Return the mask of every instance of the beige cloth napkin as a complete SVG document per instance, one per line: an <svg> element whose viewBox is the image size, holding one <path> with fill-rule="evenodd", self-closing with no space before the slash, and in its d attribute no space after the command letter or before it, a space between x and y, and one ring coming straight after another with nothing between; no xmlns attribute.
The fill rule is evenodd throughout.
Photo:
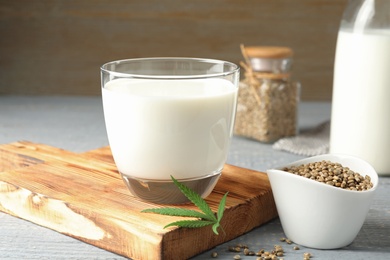
<svg viewBox="0 0 390 260"><path fill-rule="evenodd" d="M322 123L313 129L308 130L301 133L296 136L282 138L277 141L273 144L273 148L277 150L281 150L289 152L300 155L309 156L324 154L329 152L330 121L325 121L327 122Z"/></svg>

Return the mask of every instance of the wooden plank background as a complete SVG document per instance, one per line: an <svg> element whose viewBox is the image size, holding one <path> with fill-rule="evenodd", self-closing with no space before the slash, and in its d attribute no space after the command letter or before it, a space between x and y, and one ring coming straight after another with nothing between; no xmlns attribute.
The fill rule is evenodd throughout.
<svg viewBox="0 0 390 260"><path fill-rule="evenodd" d="M111 60L136 57L169 56L205 57L228 60L237 63L243 59L238 45L280 45L293 47L295 53L294 78L302 82L302 100L330 100L332 88L334 53L340 19L347 0L211 0L172 0L168 1L154 0L66 0L0 0L0 94L53 95L100 95L100 83L99 68L101 64Z"/></svg>

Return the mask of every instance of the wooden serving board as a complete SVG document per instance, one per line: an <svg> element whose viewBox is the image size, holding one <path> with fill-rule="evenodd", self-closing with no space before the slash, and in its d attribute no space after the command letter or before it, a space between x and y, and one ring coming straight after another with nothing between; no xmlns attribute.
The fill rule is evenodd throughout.
<svg viewBox="0 0 390 260"><path fill-rule="evenodd" d="M226 165L219 181L214 190L206 199L213 211L217 211L218 204L223 195L229 190L224 216L221 224L227 234L214 235L210 227L191 229L174 227L163 229L166 224L184 218L158 215L149 213L140 213L141 210L161 206L156 204L145 202L132 196L122 180L114 164L109 147L105 147L80 154L45 145L24 141L0 145L0 210L4 212L51 229L112 252L134 259L186 259L239 236L278 216L267 174L229 165ZM179 206L193 209L197 209L191 204Z"/></svg>

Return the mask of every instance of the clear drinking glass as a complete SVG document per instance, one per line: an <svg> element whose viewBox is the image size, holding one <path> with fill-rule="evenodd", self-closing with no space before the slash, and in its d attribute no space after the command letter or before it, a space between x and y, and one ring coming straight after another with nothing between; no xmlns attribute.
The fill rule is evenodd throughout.
<svg viewBox="0 0 390 260"><path fill-rule="evenodd" d="M236 107L239 76L239 67L232 63L218 60L189 58L141 58L115 61L104 64L101 68L101 77L102 95L106 128L110 145L116 165L124 181L133 195L147 201L164 204L183 203L189 201L172 182L171 176L193 189L203 197L208 196L216 184L226 161L233 129Z"/></svg>

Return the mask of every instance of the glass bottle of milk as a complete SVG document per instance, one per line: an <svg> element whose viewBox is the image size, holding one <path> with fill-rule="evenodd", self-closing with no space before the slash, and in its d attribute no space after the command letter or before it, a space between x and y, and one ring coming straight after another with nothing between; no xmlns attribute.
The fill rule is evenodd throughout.
<svg viewBox="0 0 390 260"><path fill-rule="evenodd" d="M330 143L330 152L349 154L362 158L371 164L380 175L390 175L390 42L390 0L350 0L344 13L338 35L335 60Z"/></svg>

